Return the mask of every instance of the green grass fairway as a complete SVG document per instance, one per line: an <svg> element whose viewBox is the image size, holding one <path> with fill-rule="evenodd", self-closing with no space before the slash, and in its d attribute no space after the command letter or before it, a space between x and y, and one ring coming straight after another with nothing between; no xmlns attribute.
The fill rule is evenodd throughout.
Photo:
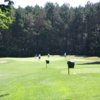
<svg viewBox="0 0 100 100"><path fill-rule="evenodd" d="M65 58L66 57L56 56L52 56L49 58L45 56L40 59L40 60L37 58L0 58L0 100L100 100L100 58L96 57L83 57L69 56ZM68 75L67 62L68 59L71 59L76 61L76 64L74 69L70 69L70 75ZM46 67L45 60L48 59L50 60L50 63L46 69Z"/></svg>

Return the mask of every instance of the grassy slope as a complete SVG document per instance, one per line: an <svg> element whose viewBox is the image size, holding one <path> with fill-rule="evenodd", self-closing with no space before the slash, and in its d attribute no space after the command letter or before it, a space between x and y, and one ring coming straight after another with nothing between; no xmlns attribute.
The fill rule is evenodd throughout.
<svg viewBox="0 0 100 100"><path fill-rule="evenodd" d="M75 57L69 57L65 58L63 57L56 56L48 58L50 59L50 64L49 64L47 69L46 70L45 60L48 57L42 57L41 61L36 58L1 58L7 62L3 64L0 64L0 100L100 100L100 64L96 63L77 62L75 66L75 69L71 69L70 71L71 73L69 76L67 73L67 69L66 60L70 59L68 58L74 59L72 58L78 59ZM83 58L86 59L88 58Z"/></svg>

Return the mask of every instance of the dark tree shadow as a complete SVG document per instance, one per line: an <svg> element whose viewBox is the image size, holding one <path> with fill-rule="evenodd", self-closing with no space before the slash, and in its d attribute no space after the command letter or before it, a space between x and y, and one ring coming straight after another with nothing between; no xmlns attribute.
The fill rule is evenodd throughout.
<svg viewBox="0 0 100 100"><path fill-rule="evenodd" d="M7 93L6 94L2 94L1 93L0 98L3 97L10 95Z"/></svg>
<svg viewBox="0 0 100 100"><path fill-rule="evenodd" d="M85 65L96 64L100 64L100 61L95 61L97 62L90 62L79 64L77 65Z"/></svg>

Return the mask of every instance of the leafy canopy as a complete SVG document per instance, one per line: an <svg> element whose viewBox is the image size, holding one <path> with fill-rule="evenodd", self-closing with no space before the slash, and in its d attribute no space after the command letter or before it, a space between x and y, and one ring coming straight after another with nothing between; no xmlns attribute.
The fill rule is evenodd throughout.
<svg viewBox="0 0 100 100"><path fill-rule="evenodd" d="M0 28L5 29L7 29L9 24L11 24L13 20L11 16L10 15L13 3L14 2L10 0L6 0L3 2L8 2L7 5L3 4L0 4Z"/></svg>

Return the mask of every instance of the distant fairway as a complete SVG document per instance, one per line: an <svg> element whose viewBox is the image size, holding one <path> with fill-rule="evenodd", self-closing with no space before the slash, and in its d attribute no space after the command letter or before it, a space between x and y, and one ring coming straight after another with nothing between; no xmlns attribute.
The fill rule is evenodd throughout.
<svg viewBox="0 0 100 100"><path fill-rule="evenodd" d="M96 57L82 57L70 56L66 57L58 56L51 56L49 59L47 56L43 56L41 59L35 58L37 57L29 58L0 58L0 100L100 100L100 58ZM71 75L68 75L67 64L67 60L69 60L70 59L76 61L76 63L75 68L70 70ZM45 60L47 59L50 60L50 65L49 63L47 70L46 67Z"/></svg>

